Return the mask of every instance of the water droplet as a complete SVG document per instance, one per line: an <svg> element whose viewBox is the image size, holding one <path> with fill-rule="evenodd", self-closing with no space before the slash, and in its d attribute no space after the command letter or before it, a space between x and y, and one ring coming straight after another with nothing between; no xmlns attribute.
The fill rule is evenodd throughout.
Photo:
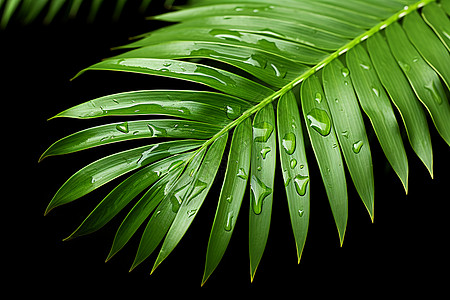
<svg viewBox="0 0 450 300"><path fill-rule="evenodd" d="M161 136L165 136L167 135L167 131L165 129L157 127L150 123L148 123L148 127L151 137Z"/></svg>
<svg viewBox="0 0 450 300"><path fill-rule="evenodd" d="M226 221L224 225L224 230L227 231L231 231L232 229L232 223L233 215L233 211L229 211L227 215Z"/></svg>
<svg viewBox="0 0 450 300"><path fill-rule="evenodd" d="M271 151L271 148L269 147L264 147L260 152L263 159L265 159L267 154Z"/></svg>
<svg viewBox="0 0 450 300"><path fill-rule="evenodd" d="M290 162L290 166L292 170L293 169L295 168L297 164L297 160L294 158L292 158Z"/></svg>
<svg viewBox="0 0 450 300"><path fill-rule="evenodd" d="M290 184L291 180L291 178L289 177L284 184L285 188L286 187Z"/></svg>
<svg viewBox="0 0 450 300"><path fill-rule="evenodd" d="M228 203L232 203L232 198L233 198L231 195L227 197L226 200Z"/></svg>
<svg viewBox="0 0 450 300"><path fill-rule="evenodd" d="M362 141L358 141L354 143L352 147L353 152L357 154L359 153L363 145L363 142Z"/></svg>
<svg viewBox="0 0 450 300"><path fill-rule="evenodd" d="M303 217L304 213L304 210L300 210L299 208L298 213L299 217Z"/></svg>
<svg viewBox="0 0 450 300"><path fill-rule="evenodd" d="M230 30L216 29L211 29L213 30L209 31L209 34L217 38L225 40L236 41L241 42L241 36L242 36L239 32Z"/></svg>
<svg viewBox="0 0 450 300"><path fill-rule="evenodd" d="M343 137L348 138L348 131L346 130L341 133Z"/></svg>
<svg viewBox="0 0 450 300"><path fill-rule="evenodd" d="M268 140L272 133L274 128L273 125L267 122L260 122L262 123L255 124L253 127L253 133L254 141L257 142L265 142Z"/></svg>
<svg viewBox="0 0 450 300"><path fill-rule="evenodd" d="M366 70L370 70L371 68L370 64L365 62L363 62L359 64L361 68L365 69Z"/></svg>
<svg viewBox="0 0 450 300"><path fill-rule="evenodd" d="M377 88L372 86L372 90L377 97L379 97L380 92L379 91Z"/></svg>
<svg viewBox="0 0 450 300"><path fill-rule="evenodd" d="M399 66L401 67L404 72L409 72L411 68L410 65L401 61L398 61Z"/></svg>
<svg viewBox="0 0 450 300"><path fill-rule="evenodd" d="M170 200L172 208L173 213L177 213L182 203L188 187L189 187L189 184L188 184L184 186L175 191L171 197Z"/></svg>
<svg viewBox="0 0 450 300"><path fill-rule="evenodd" d="M282 140L282 145L285 150L287 154L291 155L294 153L296 146L296 137L294 133L290 132L286 134L285 135Z"/></svg>
<svg viewBox="0 0 450 300"><path fill-rule="evenodd" d="M196 209L192 209L192 210L187 211L187 215L189 219L190 218L195 215L195 214L197 210Z"/></svg>
<svg viewBox="0 0 450 300"><path fill-rule="evenodd" d="M272 63L270 63L270 65L274 72L275 76L282 78L285 78L286 76L287 71L285 70L280 66L278 66Z"/></svg>
<svg viewBox="0 0 450 300"><path fill-rule="evenodd" d="M240 116L241 112L241 110L239 106L231 107L233 106L226 106L226 112L227 116L230 120L234 120Z"/></svg>
<svg viewBox="0 0 450 300"><path fill-rule="evenodd" d="M243 168L239 168L237 176L242 179L247 180L248 178L247 174L246 174L244 169Z"/></svg>
<svg viewBox="0 0 450 300"><path fill-rule="evenodd" d="M344 67L344 68L341 69L341 72L344 77L348 77L349 75L349 69Z"/></svg>
<svg viewBox="0 0 450 300"><path fill-rule="evenodd" d="M196 181L192 190L188 198L188 203L193 199L195 198L203 192L207 186L207 183L204 182L200 180L196 180Z"/></svg>
<svg viewBox="0 0 450 300"><path fill-rule="evenodd" d="M321 103L322 99L322 94L319 92L318 91L315 95L315 99L314 100L319 103Z"/></svg>
<svg viewBox="0 0 450 300"><path fill-rule="evenodd" d="M442 98L439 96L438 91L434 82L435 81L432 81L430 82L424 86L429 92L433 98L438 104L442 104Z"/></svg>
<svg viewBox="0 0 450 300"><path fill-rule="evenodd" d="M300 169L304 169L304 165L302 163L300 166Z"/></svg>
<svg viewBox="0 0 450 300"><path fill-rule="evenodd" d="M327 112L321 109L315 108L314 108L307 114L307 118L309 122L309 126L311 127L323 136L327 136L330 132L331 128L331 122Z"/></svg>
<svg viewBox="0 0 450 300"><path fill-rule="evenodd" d="M251 181L251 192L250 194L253 211L255 214L259 214L262 212L262 208L263 202L266 197L272 193L272 189L268 187L257 177L253 175Z"/></svg>
<svg viewBox="0 0 450 300"><path fill-rule="evenodd" d="M128 122L123 122L125 123L118 124L116 125L116 129L121 132L124 133L128 133L129 131L128 126Z"/></svg>
<svg viewBox="0 0 450 300"><path fill-rule="evenodd" d="M260 167L259 165L257 168L257 171L261 171L262 169L261 165Z"/></svg>
<svg viewBox="0 0 450 300"><path fill-rule="evenodd" d="M170 62L165 62L164 61L163 66L168 67L172 65Z"/></svg>
<svg viewBox="0 0 450 300"><path fill-rule="evenodd" d="M310 179L309 180L309 176L305 176L298 174L300 175L295 176L294 180L295 186L297 192L300 196L304 196L306 193L308 183Z"/></svg>

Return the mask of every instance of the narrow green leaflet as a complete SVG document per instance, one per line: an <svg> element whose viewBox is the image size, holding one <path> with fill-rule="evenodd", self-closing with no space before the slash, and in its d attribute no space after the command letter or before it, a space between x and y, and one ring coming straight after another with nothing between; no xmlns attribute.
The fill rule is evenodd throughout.
<svg viewBox="0 0 450 300"><path fill-rule="evenodd" d="M358 45L346 54L347 64L350 70L350 75L357 94L360 105L370 120L382 148L388 160L400 179L406 191L408 187L408 173L409 171L407 158L400 131L392 106L373 66L368 54L361 45Z"/></svg>
<svg viewBox="0 0 450 300"><path fill-rule="evenodd" d="M117 56L114 58L131 58L135 57L144 58L163 58L167 59L200 58L205 58L215 60L226 63L239 68L249 73L264 82L275 87L281 87L296 78L300 74L306 71L308 67L276 55L271 54L254 48L244 47L237 47L234 45L227 45L218 43L197 41L173 41L148 46L133 50Z"/></svg>
<svg viewBox="0 0 450 300"><path fill-rule="evenodd" d="M98 160L84 167L69 178L61 187L54 196L47 208L45 214L57 206L71 202L85 195L106 183L116 178L129 172L156 161L170 156L197 148L201 146L202 142L191 140L183 140L181 141L173 141L150 145L116 153Z"/></svg>
<svg viewBox="0 0 450 300"><path fill-rule="evenodd" d="M402 28L398 23L394 23L386 28L386 36L392 52L402 70L408 79L417 96L428 110L435 125L442 138L450 145L450 118L450 106L438 74L428 65L411 43Z"/></svg>
<svg viewBox="0 0 450 300"><path fill-rule="evenodd" d="M282 96L278 101L277 112L277 129L280 158L289 209L290 217L296 245L298 262L300 261L307 234L309 221L310 209L310 188L309 184L310 180L303 135L300 115L297 102L292 90Z"/></svg>
<svg viewBox="0 0 450 300"><path fill-rule="evenodd" d="M352 24L356 25L363 28L370 28L376 25L379 21L377 18L360 13L350 10L315 1L302 1L300 9L298 1L289 0L285 0L281 2L277 2L275 6L272 0L258 0L248 1L250 0L236 2L236 0L227 1L219 0L208 1L211 4L215 4L205 8L211 10L215 10L215 6L219 4L222 6L229 4L234 5L238 10L245 3L247 7L251 4L253 4L257 10L266 9L272 6L278 7L287 8L294 12L301 11L305 11L326 16L337 19L346 20L352 20ZM191 5L194 7L207 5ZM202 2L207 3L207 1L202 1Z"/></svg>
<svg viewBox="0 0 450 300"><path fill-rule="evenodd" d="M363 120L360 109L358 105L358 100L353 89L350 72L339 60L334 60L323 69L323 85L327 101L340 147L344 156L349 172L356 188L363 202L367 209L372 220L373 220L374 195L373 167L370 148ZM337 147L336 144L331 147Z"/></svg>
<svg viewBox="0 0 450 300"><path fill-rule="evenodd" d="M250 188L249 239L250 269L251 280L253 280L255 273L263 254L267 240L270 226L272 208L276 155L276 127L274 110L271 103L260 110L255 116L253 120L253 132L252 151L250 175Z"/></svg>
<svg viewBox="0 0 450 300"><path fill-rule="evenodd" d="M421 104L412 90L408 81L392 55L387 43L381 34L377 33L367 41L367 46L370 57L374 67L382 84L392 101L399 111L403 120L410 143L415 152L430 172L431 174L433 160L431 138L425 113Z"/></svg>
<svg viewBox="0 0 450 300"><path fill-rule="evenodd" d="M141 197L129 212L118 229L114 238L110 251L106 260L107 261L119 251L129 240L154 210L161 202L183 170L185 161L180 160L179 162L174 162L169 171L168 175L162 178L149 188L147 192ZM156 214L160 214L157 211Z"/></svg>
<svg viewBox="0 0 450 300"><path fill-rule="evenodd" d="M166 175L172 170L174 164L176 165L189 157L189 156L193 154L188 152L170 157L156 162L138 171L130 176L110 192L97 206L82 223L67 239L70 239L79 236L88 234L101 228L122 210L132 200L141 192Z"/></svg>
<svg viewBox="0 0 450 300"><path fill-rule="evenodd" d="M444 44L448 51L450 51L450 21L448 17L445 13L439 6L439 5L435 3L431 3L423 8L422 12L422 16L429 26L433 29L436 34Z"/></svg>
<svg viewBox="0 0 450 300"><path fill-rule="evenodd" d="M94 147L117 142L143 138L152 138L161 137L178 138L207 139L211 137L220 130L219 126L192 121L169 119L157 119L155 120L144 120L114 123L110 124L102 125L84 130L70 135L59 140L50 146L42 155L41 160L48 156L66 154Z"/></svg>
<svg viewBox="0 0 450 300"><path fill-rule="evenodd" d="M91 100L66 110L58 114L53 118L64 117L85 119L109 116L150 115L162 115L176 117L211 124L222 126L237 118L244 111L250 107L249 103L241 99L223 94L203 91L181 90L144 90L142 91L135 91L113 94Z"/></svg>
<svg viewBox="0 0 450 300"><path fill-rule="evenodd" d="M450 55L448 51L433 31L420 16L417 11L405 16L403 23L403 27L408 37L412 43L425 60L427 61L440 76L446 84L448 89L450 86L450 68L448 67L450 64Z"/></svg>
<svg viewBox="0 0 450 300"><path fill-rule="evenodd" d="M184 30L173 30L169 32L161 32L155 31L149 36L124 46L118 47L120 49L142 47L164 43L178 41L189 41L208 42L227 45L252 48L304 64L314 64L318 63L328 56L327 52L308 46L289 41L254 33L220 28L221 29L215 29L200 27L191 27L189 36L185 34Z"/></svg>
<svg viewBox="0 0 450 300"><path fill-rule="evenodd" d="M234 131L229 152L227 167L212 228L209 239L207 251L205 267L202 283L203 285L217 266L222 258L228 245L236 223L240 208L246 189L250 167L252 135L251 119L247 118L243 123L239 124Z"/></svg>
<svg viewBox="0 0 450 300"><path fill-rule="evenodd" d="M362 34L364 30L350 23L342 21L338 19L316 14L303 10L279 6L244 3L233 3L231 4L226 4L210 6L203 6L171 12L161 15L155 17L155 19L173 22L177 22L213 16L224 16L241 15L264 17L279 21L283 21L287 20L291 22L300 24L299 19L301 20L301 24L306 25L317 30L329 32L342 37L353 38L355 33Z"/></svg>
<svg viewBox="0 0 450 300"><path fill-rule="evenodd" d="M93 65L80 72L77 77L83 72L89 70L103 70L129 72L169 77L192 81L206 85L233 96L254 102L273 94L273 90L250 80L230 72L206 65L197 64L188 62L166 59L132 58L126 58L124 59L109 59Z"/></svg>
<svg viewBox="0 0 450 300"><path fill-rule="evenodd" d="M199 168L198 173L188 196L183 200L175 218L169 230L153 267L152 272L156 269L159 264L169 255L179 242L186 232L197 214L211 187L222 159L223 154L228 138L228 133L218 138L209 148Z"/></svg>
<svg viewBox="0 0 450 300"><path fill-rule="evenodd" d="M339 235L340 243L342 245L344 239L348 216L348 201L346 180L340 148L339 144L331 118L331 114L319 80L314 74L305 80L301 86L301 100L303 114L311 144L318 164Z"/></svg>
<svg viewBox="0 0 450 300"><path fill-rule="evenodd" d="M145 260L153 252L163 239L175 218L183 201L188 197L195 179L196 175L204 157L207 149L205 147L198 152L186 167L183 174L175 181L170 183L164 190L158 193L157 197L162 197L159 204L147 224L140 241L136 256L130 270L132 270Z"/></svg>
<svg viewBox="0 0 450 300"><path fill-rule="evenodd" d="M296 22L291 22L287 20L278 20L275 23L272 19L256 16L251 16L240 15L236 16L228 16L225 18L222 16L213 16L190 20L186 21L182 23L166 27L159 30L160 33L169 33L173 30L178 30L179 27L204 27L218 29L223 29L233 28L233 30L255 33L265 35L290 41L323 50L335 50L346 44L349 40L326 31L320 31L300 23ZM267 22L271 22L269 29Z"/></svg>

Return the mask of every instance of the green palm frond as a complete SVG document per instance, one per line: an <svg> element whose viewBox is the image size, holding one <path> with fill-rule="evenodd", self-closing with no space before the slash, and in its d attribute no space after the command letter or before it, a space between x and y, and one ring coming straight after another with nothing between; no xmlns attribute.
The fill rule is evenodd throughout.
<svg viewBox="0 0 450 300"><path fill-rule="evenodd" d="M313 152L325 187L341 245L347 228L347 185L353 183L372 220L374 216L374 176L368 124L372 127L386 157L407 193L409 169L400 123L404 124L409 144L433 177L432 149L427 114L442 138L450 145L450 105L447 97L450 82L449 31L450 0L414 0L289 0L281 1L259 0L197 0L182 9L153 17L174 24L143 35L140 39L120 48L127 51L93 65L82 71L117 71L180 79L198 84L199 90L148 90L130 91L97 98L64 111L54 117L86 119L115 116L124 120L83 130L61 139L49 147L42 157L65 154L127 140L164 138L163 142L151 142L147 145L110 155L88 165L69 178L52 199L46 211L75 200L114 179L133 172L106 196L69 238L73 238L97 231L129 204L134 203L117 231L108 259L117 253L141 227L145 227L132 268L143 262L162 243L152 272L175 248L192 223L214 182L222 183L215 216L209 239L203 283L210 276L220 261L228 245L243 201L249 202L249 254L252 280L265 248L271 220L273 195L284 187L274 185L276 161L280 162L298 257L300 261L307 234L310 214L310 176L307 158L308 150ZM227 162L224 178L217 176L221 161ZM244 200L247 187L250 197Z"/></svg>
<svg viewBox="0 0 450 300"><path fill-rule="evenodd" d="M87 18L90 22L94 20L98 12L104 4L105 0L21 0L2 0L0 3L0 12L3 10L0 21L0 27L5 28L13 16L17 14L18 18L25 24L33 22L41 13L45 14L44 19L44 23L50 23L60 13L64 13L67 17L72 18L76 17L78 13L83 6L89 6L89 12ZM127 0L115 0L115 7L112 12L113 19L118 19L125 7L127 2L132 2ZM147 12L148 8L151 4L151 0L141 0L138 8L141 13ZM168 4L174 1L166 1Z"/></svg>

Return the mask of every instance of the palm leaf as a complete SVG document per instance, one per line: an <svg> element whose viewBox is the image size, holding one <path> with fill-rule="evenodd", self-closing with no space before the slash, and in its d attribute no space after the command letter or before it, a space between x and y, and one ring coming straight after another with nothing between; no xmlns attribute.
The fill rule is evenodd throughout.
<svg viewBox="0 0 450 300"><path fill-rule="evenodd" d="M250 268L252 280L263 255L269 232L274 192L283 188L274 185L277 155L280 160L291 222L299 261L305 244L310 214L309 205L311 194L307 152L312 151L317 162L337 229L339 240L343 244L348 218L347 185L353 183L372 220L374 216L375 197L370 132L373 131L386 157L407 192L409 167L399 122L403 122L410 145L433 176L433 163L429 128L426 118L429 114L438 133L450 146L449 64L449 1L416 0L348 0L287 0L280 3L269 0L198 0L181 9L151 18L175 23L140 36L139 40L118 48L125 51L82 70L77 76L87 71L116 71L163 77L192 82L199 90L152 90L124 92L95 99L69 109L55 116L84 119L112 116L119 118L146 115L146 120L129 120L88 128L57 141L43 154L42 158L139 138L162 138L166 141L114 154L92 163L73 175L56 194L47 210L75 200L117 177L134 172L107 195L69 238L97 231L143 192L143 196L137 199L117 231L108 259L119 251L148 219L132 269L143 262L162 244L152 271L173 251L189 228L215 181L220 181L217 170L224 156L228 156L226 170L209 239L203 283L209 278L221 260L230 241L245 193L248 187ZM345 180L347 168L351 181ZM226 147L230 135L230 148Z"/></svg>

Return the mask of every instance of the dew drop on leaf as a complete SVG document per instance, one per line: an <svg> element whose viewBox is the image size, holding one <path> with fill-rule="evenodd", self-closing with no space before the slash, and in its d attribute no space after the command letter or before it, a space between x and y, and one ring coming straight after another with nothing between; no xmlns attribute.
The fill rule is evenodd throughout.
<svg viewBox="0 0 450 300"><path fill-rule="evenodd" d="M363 142L362 141L358 141L354 143L352 147L353 152L356 154L358 154L360 151L363 145Z"/></svg>
<svg viewBox="0 0 450 300"><path fill-rule="evenodd" d="M442 100L438 93L436 86L434 82L435 81L432 81L430 82L424 86L426 90L428 90L432 97L438 104L442 104Z"/></svg>
<svg viewBox="0 0 450 300"><path fill-rule="evenodd" d="M315 95L315 96L314 100L319 103L323 102L322 101L322 94L319 92L318 91Z"/></svg>
<svg viewBox="0 0 450 300"><path fill-rule="evenodd" d="M285 135L282 140L282 145L287 154L291 155L294 153L296 146L296 137L294 133L290 132L286 134Z"/></svg>
<svg viewBox="0 0 450 300"><path fill-rule="evenodd" d="M149 123L148 126L149 131L151 135L151 137L162 136L163 136L167 135L167 131L165 129L157 127L152 124Z"/></svg>
<svg viewBox="0 0 450 300"><path fill-rule="evenodd" d="M200 180L196 180L196 181L192 190L188 198L189 199L188 202L193 199L195 198L203 192L207 186L208 185L204 182Z"/></svg>
<svg viewBox="0 0 450 300"><path fill-rule="evenodd" d="M290 162L290 166L292 170L293 169L295 168L297 164L297 160L294 158L292 158Z"/></svg>
<svg viewBox="0 0 450 300"><path fill-rule="evenodd" d="M300 196L304 196L306 194L306 190L309 180L310 180L308 176L304 176L299 174L300 175L295 176L294 180L295 186L297 192Z"/></svg>
<svg viewBox="0 0 450 300"><path fill-rule="evenodd" d="M348 77L350 72L349 73L349 69L344 67L344 68L341 69L341 72L344 77Z"/></svg>
<svg viewBox="0 0 450 300"><path fill-rule="evenodd" d="M233 215L233 211L229 211L227 215L226 221L224 225L224 230L229 232L230 231L232 230L232 223Z"/></svg>
<svg viewBox="0 0 450 300"><path fill-rule="evenodd" d="M410 65L404 62L400 61L398 61L398 63L401 68L404 72L409 72L411 68Z"/></svg>
<svg viewBox="0 0 450 300"><path fill-rule="evenodd" d="M242 179L247 180L248 177L243 168L239 168L237 176L238 177Z"/></svg>
<svg viewBox="0 0 450 300"><path fill-rule="evenodd" d="M366 70L370 70L371 68L370 64L366 63L367 62L363 62L359 64L361 68L362 68Z"/></svg>
<svg viewBox="0 0 450 300"><path fill-rule="evenodd" d="M230 120L234 120L240 116L241 112L241 110L239 106L226 106L226 112L227 116Z"/></svg>
<svg viewBox="0 0 450 300"><path fill-rule="evenodd" d="M331 122L327 112L321 109L315 108L314 108L307 114L307 118L309 122L309 126L315 130L320 134L323 136L327 136L330 132L331 128Z"/></svg>
<svg viewBox="0 0 450 300"><path fill-rule="evenodd" d="M374 94L378 97L379 97L380 92L378 91L380 90L375 87L372 87L372 90Z"/></svg>
<svg viewBox="0 0 450 300"><path fill-rule="evenodd" d="M253 175L251 181L251 192L250 194L253 212L258 215L262 212L262 208L263 202L266 197L272 193L272 189L268 187L257 177Z"/></svg>
<svg viewBox="0 0 450 300"><path fill-rule="evenodd" d="M299 217L303 217L304 213L304 210L300 210L299 208L298 213Z"/></svg>
<svg viewBox="0 0 450 300"><path fill-rule="evenodd" d="M262 122L257 124L253 125L253 133L254 141L257 142L265 142L269 139L272 134L274 128L273 125L267 122Z"/></svg>
<svg viewBox="0 0 450 300"><path fill-rule="evenodd" d="M190 218L195 215L195 214L197 210L196 209L192 209L192 210L187 211L187 215L189 219Z"/></svg>
<svg viewBox="0 0 450 300"><path fill-rule="evenodd" d="M264 147L260 152L263 159L265 159L267 154L271 151L271 148L269 147Z"/></svg>
<svg viewBox="0 0 450 300"><path fill-rule="evenodd" d="M128 133L129 131L128 126L128 122L123 122L125 123L118 124L116 125L116 129L121 132L124 133Z"/></svg>
<svg viewBox="0 0 450 300"><path fill-rule="evenodd" d="M284 184L285 188L286 187L290 184L291 180L291 178L289 177Z"/></svg>
<svg viewBox="0 0 450 300"><path fill-rule="evenodd" d="M345 131L344 131L341 133L343 137L348 138L349 133L348 132L346 129Z"/></svg>

